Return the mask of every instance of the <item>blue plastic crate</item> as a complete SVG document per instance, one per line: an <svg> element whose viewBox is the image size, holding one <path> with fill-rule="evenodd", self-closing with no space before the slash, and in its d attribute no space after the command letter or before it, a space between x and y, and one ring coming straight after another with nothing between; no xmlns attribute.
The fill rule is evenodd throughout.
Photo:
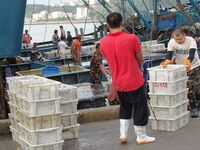
<svg viewBox="0 0 200 150"><path fill-rule="evenodd" d="M60 73L60 67L56 66L47 66L42 69L42 74L45 75L49 75L56 74Z"/></svg>

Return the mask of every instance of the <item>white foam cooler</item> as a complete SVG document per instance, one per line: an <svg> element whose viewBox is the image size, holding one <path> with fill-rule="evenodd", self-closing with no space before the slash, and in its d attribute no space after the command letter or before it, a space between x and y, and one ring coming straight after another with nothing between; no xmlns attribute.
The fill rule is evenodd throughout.
<svg viewBox="0 0 200 150"><path fill-rule="evenodd" d="M153 118L155 113L156 118L158 119L162 118L169 119L173 119L178 117L187 112L188 100L187 100L181 104L177 104L179 105L169 107L165 106L151 106L154 112L154 114L153 114L151 109L150 108L150 113Z"/></svg>
<svg viewBox="0 0 200 150"><path fill-rule="evenodd" d="M161 118L157 120L153 117L150 117L151 125L153 130L171 131L175 131L181 128L187 124L188 124L189 120L189 112L186 112L186 113L174 119L167 119L165 118L161 119Z"/></svg>

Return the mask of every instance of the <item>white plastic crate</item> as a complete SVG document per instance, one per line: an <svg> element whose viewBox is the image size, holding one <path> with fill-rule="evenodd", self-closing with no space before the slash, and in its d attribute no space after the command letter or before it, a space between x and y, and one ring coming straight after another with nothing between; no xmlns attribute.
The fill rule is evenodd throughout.
<svg viewBox="0 0 200 150"><path fill-rule="evenodd" d="M180 92L187 88L187 82L188 78L184 78L186 79L177 80L179 81L165 82L160 81L162 82L154 81L156 82L152 81L154 82L150 81L148 81L149 83L149 92L155 94L169 94L167 95L173 94L177 94L175 93Z"/></svg>
<svg viewBox="0 0 200 150"><path fill-rule="evenodd" d="M32 101L37 101L49 99L57 98L59 97L58 92L58 88L59 90L60 83L55 81L49 81L49 82L38 84L32 84L28 83L24 84L19 87L20 89L19 94L16 95L19 96L27 100Z"/></svg>
<svg viewBox="0 0 200 150"><path fill-rule="evenodd" d="M9 98L9 102L14 105L17 106L17 99L16 94L8 91L7 92Z"/></svg>
<svg viewBox="0 0 200 150"><path fill-rule="evenodd" d="M181 104L174 106L169 107L163 106L152 106L153 112L154 110L154 114L153 115L152 111L150 108L150 113L153 118L155 113L156 118L158 119L162 118L171 119L177 118L178 116L182 116L181 115L186 113L187 112L187 108L189 100L188 102L188 100L186 101Z"/></svg>
<svg viewBox="0 0 200 150"><path fill-rule="evenodd" d="M31 117L45 115L53 114L62 112L60 110L60 98L54 99L45 100L37 101L29 101L22 99L24 98L18 98L20 99L19 102L19 106L20 110L21 110L25 113Z"/></svg>
<svg viewBox="0 0 200 150"><path fill-rule="evenodd" d="M61 125L61 113L54 114L48 115L38 116L30 117L26 114L21 111L19 111L20 117L19 115L20 124L27 128L27 129L32 130L38 130L42 129L51 128L60 127Z"/></svg>
<svg viewBox="0 0 200 150"><path fill-rule="evenodd" d="M19 131L19 127L18 122L19 124L19 119L12 115L13 114L7 114L9 115L9 119L11 124L11 127L18 131Z"/></svg>
<svg viewBox="0 0 200 150"><path fill-rule="evenodd" d="M72 100L74 101L70 101L62 102L60 103L61 107L62 114L66 114L73 113L77 112L77 108L78 100Z"/></svg>
<svg viewBox="0 0 200 150"><path fill-rule="evenodd" d="M27 141L32 145L48 144L49 143L58 142L62 140L62 129L61 125L60 127L45 129L37 130L30 130L25 127L19 123L19 125L21 133L21 137L25 140Z"/></svg>
<svg viewBox="0 0 200 150"><path fill-rule="evenodd" d="M165 106L170 107L175 106L180 104L187 99L187 97L188 89L185 90L175 94L169 95L160 94L156 94L148 93L150 97L150 104L156 106Z"/></svg>
<svg viewBox="0 0 200 150"><path fill-rule="evenodd" d="M11 126L10 125L10 130L12 133L12 139L18 143L19 144L21 144L21 138L20 140L21 132L17 131L16 129Z"/></svg>
<svg viewBox="0 0 200 150"><path fill-rule="evenodd" d="M163 68L162 66L158 66L146 69L150 72L149 73L150 81L169 82L178 80L183 79L187 77L187 72L186 74L185 66L183 65L167 65L167 66Z"/></svg>
<svg viewBox="0 0 200 150"><path fill-rule="evenodd" d="M11 114L16 118L18 118L19 114L18 107L17 106L12 104L9 102L8 102L10 110L10 114Z"/></svg>
<svg viewBox="0 0 200 150"><path fill-rule="evenodd" d="M63 128L63 131L62 136L63 140L77 139L79 137L79 133L77 132L79 132L80 124L77 124L77 125L66 127Z"/></svg>
<svg viewBox="0 0 200 150"><path fill-rule="evenodd" d="M21 143L21 145L22 149L20 150L62 150L62 146L64 141L62 141L51 143L40 145L33 145L29 143L29 142L24 139L20 137Z"/></svg>
<svg viewBox="0 0 200 150"><path fill-rule="evenodd" d="M150 117L152 129L155 130L170 131L175 131L181 128L187 124L188 124L189 120L189 112L188 112L184 114L183 115L178 117L175 119L161 119L157 120L152 117Z"/></svg>
<svg viewBox="0 0 200 150"><path fill-rule="evenodd" d="M77 87L65 84L61 84L59 90L59 96L62 97L61 100L61 102L65 101L76 100L77 98Z"/></svg>
<svg viewBox="0 0 200 150"><path fill-rule="evenodd" d="M26 76L22 76L14 77L10 77L6 78L8 84L9 90L9 91L13 93L19 94L18 91L19 89L20 91L19 85L20 87L20 83L24 83L28 82L30 84L34 84L45 83L45 82L50 79L48 79L34 75L30 75Z"/></svg>
<svg viewBox="0 0 200 150"><path fill-rule="evenodd" d="M78 113L65 114L61 115L61 123L63 127L72 126L76 125L77 123L78 114L80 113L76 112Z"/></svg>

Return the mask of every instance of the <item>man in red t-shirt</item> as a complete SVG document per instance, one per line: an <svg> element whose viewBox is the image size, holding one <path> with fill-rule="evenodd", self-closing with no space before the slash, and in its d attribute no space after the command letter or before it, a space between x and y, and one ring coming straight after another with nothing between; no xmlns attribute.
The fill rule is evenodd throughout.
<svg viewBox="0 0 200 150"><path fill-rule="evenodd" d="M81 37L82 39L81 35L77 34L79 35L76 35L76 38L73 42L71 48L71 53L74 60L74 64L76 65L80 65L81 67L81 42L80 44L81 40Z"/></svg>
<svg viewBox="0 0 200 150"><path fill-rule="evenodd" d="M144 82L141 69L141 66L143 62L143 56L141 51L141 47L136 35L123 32L123 21L122 16L118 13L112 13L107 16L107 22L110 33L105 37L100 40L100 49L103 55L106 59L108 63L112 78L112 84L117 91L118 96L120 100L120 109L119 113L120 123L120 141L122 144L127 142L128 130L129 126L129 122L133 113L134 127L137 136L136 143L140 144L148 143L156 141L154 137L150 137L146 135L145 129L148 122L148 108L147 101L144 90Z"/></svg>

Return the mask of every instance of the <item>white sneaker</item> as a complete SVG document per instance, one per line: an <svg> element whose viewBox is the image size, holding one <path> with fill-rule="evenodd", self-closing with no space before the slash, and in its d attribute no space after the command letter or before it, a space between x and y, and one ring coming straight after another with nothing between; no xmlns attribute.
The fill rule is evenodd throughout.
<svg viewBox="0 0 200 150"><path fill-rule="evenodd" d="M156 138L155 140L155 137L151 137L146 135L147 134L139 134L141 135L137 135L136 143L139 144L145 144L155 142Z"/></svg>
<svg viewBox="0 0 200 150"><path fill-rule="evenodd" d="M146 126L134 126L135 132L137 136L136 143L139 144L145 144L154 142L156 139L153 137L147 136L146 133Z"/></svg>

